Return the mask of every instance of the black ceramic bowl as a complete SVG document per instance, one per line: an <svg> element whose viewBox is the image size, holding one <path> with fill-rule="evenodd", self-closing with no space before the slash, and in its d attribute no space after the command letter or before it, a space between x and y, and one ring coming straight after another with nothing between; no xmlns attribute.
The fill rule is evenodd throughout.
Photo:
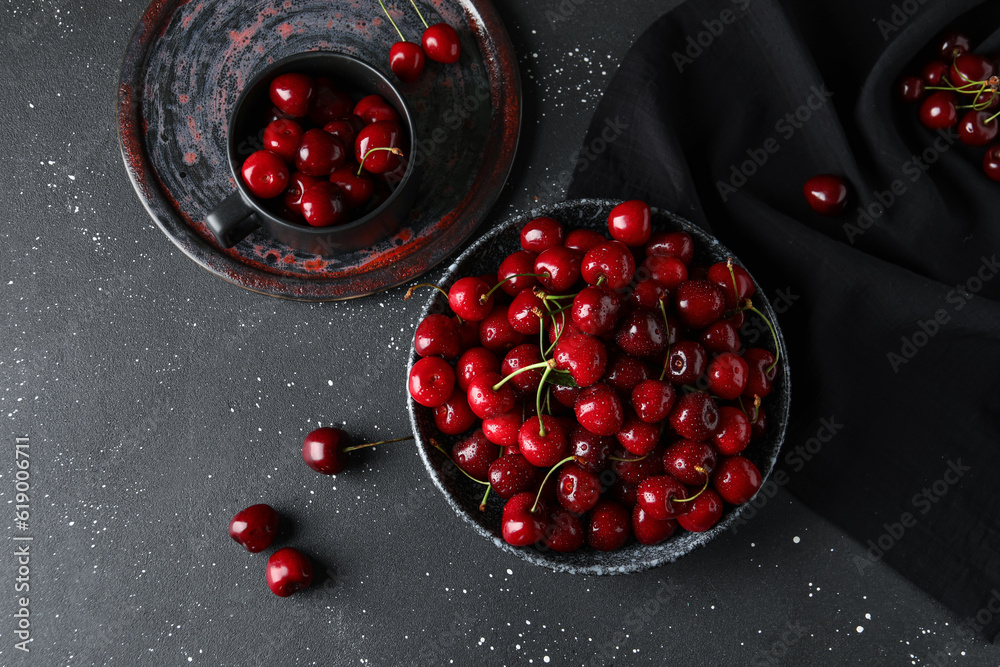
<svg viewBox="0 0 1000 667"><path fill-rule="evenodd" d="M478 510L484 488L461 475L446 457L429 444L431 436L448 449L457 438L441 435L434 426L432 410L415 403L410 397L408 405L411 421L420 454L430 475L452 509L478 533L502 549L535 564L568 573L601 575L637 572L671 562L709 541L732 525L746 505L734 507L727 505L718 524L705 533L690 533L681 529L665 542L651 547L634 542L619 551L601 552L587 547L569 554L541 550L534 547L516 548L503 541L500 530L503 501L492 496L485 513ZM525 223L538 216L550 216L562 222L569 228L589 228L607 234L607 217L618 201L604 200L575 200L516 216L491 230L466 250L450 267L441 284L446 289L458 279L465 276L495 273L504 257L520 247L520 231ZM786 349L774 311L759 290L754 297L755 306L766 314L776 327L781 357L772 392L764 401L768 419L768 430L764 438L751 444L743 454L756 464L765 481L772 471L785 436L789 413L790 380ZM698 227L670 213L653 209L654 231L687 231L696 243L695 263L709 264L735 256L716 239ZM420 317L435 312L450 312L446 297L434 290ZM411 348L409 367L417 357ZM759 345L769 347L763 340Z"/></svg>
<svg viewBox="0 0 1000 667"><path fill-rule="evenodd" d="M376 69L353 57L333 52L313 51L287 57L259 72L246 86L234 105L230 118L227 142L227 158L238 191L220 203L207 217L206 222L223 247L231 247L258 229L264 230L286 244L303 252L327 256L364 249L395 233L410 213L417 185L416 161L410 159L402 179L384 202L377 208L361 218L339 226L318 228L287 221L270 209L267 203L254 197L247 188L240 173L244 160L262 145L261 141L267 112L270 108L269 87L271 80L278 75L291 72L328 77L342 90L356 99L372 94L379 94L399 113L410 147L418 146L412 116L402 96L393 84ZM353 156L354 146L345 147Z"/></svg>

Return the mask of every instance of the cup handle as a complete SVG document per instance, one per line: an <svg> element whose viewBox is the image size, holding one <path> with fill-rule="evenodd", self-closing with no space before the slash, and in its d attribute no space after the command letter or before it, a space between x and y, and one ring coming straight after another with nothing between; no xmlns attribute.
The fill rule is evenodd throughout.
<svg viewBox="0 0 1000 667"><path fill-rule="evenodd" d="M238 190L229 196L207 215L206 223L216 238L223 247L229 248L234 246L255 230L260 227L261 222L255 212L245 201Z"/></svg>

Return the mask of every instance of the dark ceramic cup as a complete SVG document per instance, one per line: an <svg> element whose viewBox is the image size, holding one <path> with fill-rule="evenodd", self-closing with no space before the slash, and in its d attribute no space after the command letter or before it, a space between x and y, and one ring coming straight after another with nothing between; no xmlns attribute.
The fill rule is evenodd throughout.
<svg viewBox="0 0 1000 667"><path fill-rule="evenodd" d="M417 146L413 119L400 93L380 72L361 61L343 54L318 51L298 54L281 60L263 70L250 81L237 100L230 118L227 143L228 162L238 190L228 197L207 215L206 223L222 246L231 247L259 229L275 237L292 248L315 255L333 255L364 249L395 233L410 213L417 185L415 161L410 160L402 179L384 202L364 217L340 226L320 228L297 224L283 219L250 193L240 174L242 163L251 153L260 148L266 113L270 109L269 84L274 77L284 73L295 72L328 77L345 92L357 98L371 94L379 94L397 110L408 135L408 146ZM345 147L352 156L353 146Z"/></svg>

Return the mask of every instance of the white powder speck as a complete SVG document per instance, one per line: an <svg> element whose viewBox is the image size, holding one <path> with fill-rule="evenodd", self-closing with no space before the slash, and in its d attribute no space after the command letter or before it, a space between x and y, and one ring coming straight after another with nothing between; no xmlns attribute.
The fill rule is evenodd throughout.
<svg viewBox="0 0 1000 667"><path fill-rule="evenodd" d="M508 575L512 575L513 573L514 572L510 569L506 569L508 570L506 571Z"/></svg>
<svg viewBox="0 0 1000 667"><path fill-rule="evenodd" d="M856 628L857 633L861 633L864 631L864 627L859 625Z"/></svg>
<svg viewBox="0 0 1000 667"><path fill-rule="evenodd" d="M793 543L797 544L801 541L799 536L794 536L792 542L793 540Z"/></svg>

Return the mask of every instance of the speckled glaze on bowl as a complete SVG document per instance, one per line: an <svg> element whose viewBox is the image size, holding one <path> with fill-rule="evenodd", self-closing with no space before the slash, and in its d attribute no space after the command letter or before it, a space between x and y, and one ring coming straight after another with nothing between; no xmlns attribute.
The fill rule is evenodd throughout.
<svg viewBox="0 0 1000 667"><path fill-rule="evenodd" d="M410 398L408 402L409 414L421 457L432 479L454 511L478 533L491 541L499 548L535 564L571 574L605 575L633 573L669 563L710 541L733 524L746 506L734 507L727 505L722 518L716 526L704 533L692 533L681 530L662 544L648 546L633 542L619 551L601 552L586 547L574 553L558 553L533 547L516 548L503 541L500 531L502 500L492 496L485 513L478 510L484 487L464 477L446 457L429 444L431 436L448 449L457 438L442 435L435 427L431 410L417 404ZM450 267L441 284L445 289L462 276L495 273L505 255L520 248L519 237L522 226L535 217L550 216L573 228L590 228L606 234L608 214L619 201L605 200L573 200L513 217L491 230L460 255ZM781 352L780 371L775 379L772 392L765 400L769 425L765 438L750 445L743 454L758 466L765 482L772 472L785 437L790 407L790 377L786 346L773 309L759 290L753 302L775 325ZM738 265L746 267L719 241L700 228L668 212L653 209L654 231L686 231L695 239L695 263L710 264L732 256ZM421 319L434 312L449 312L446 298L435 290L423 310ZM411 347L409 368L417 358Z"/></svg>

